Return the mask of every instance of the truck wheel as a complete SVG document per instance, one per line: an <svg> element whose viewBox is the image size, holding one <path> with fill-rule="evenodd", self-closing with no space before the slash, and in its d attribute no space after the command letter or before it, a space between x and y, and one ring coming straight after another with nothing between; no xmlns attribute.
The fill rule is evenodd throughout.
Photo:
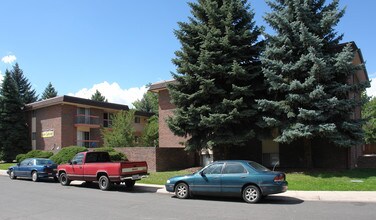
<svg viewBox="0 0 376 220"><path fill-rule="evenodd" d="M106 175L102 175L99 179L98 184L99 184L99 188L104 191L106 191L110 189L112 185L111 181L109 179Z"/></svg>
<svg viewBox="0 0 376 220"><path fill-rule="evenodd" d="M67 176L65 172L61 173L59 176L59 180L61 184L61 185L66 186L68 186L70 183L70 181Z"/></svg>
<svg viewBox="0 0 376 220"><path fill-rule="evenodd" d="M133 186L134 186L136 181L134 180L126 180L125 183L126 187L129 188L133 188Z"/></svg>
<svg viewBox="0 0 376 220"><path fill-rule="evenodd" d="M33 171L31 174L32 180L34 182L38 182L38 180L39 180L37 171Z"/></svg>

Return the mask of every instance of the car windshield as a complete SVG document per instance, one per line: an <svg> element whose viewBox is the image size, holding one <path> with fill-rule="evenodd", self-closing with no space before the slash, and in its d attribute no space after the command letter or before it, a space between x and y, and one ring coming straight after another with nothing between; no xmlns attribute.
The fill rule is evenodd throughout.
<svg viewBox="0 0 376 220"><path fill-rule="evenodd" d="M54 163L50 160L46 159L37 159L36 162L37 165L43 165L52 164Z"/></svg>
<svg viewBox="0 0 376 220"><path fill-rule="evenodd" d="M257 170L258 171L270 171L269 169L255 162L251 161L249 161L250 166Z"/></svg>

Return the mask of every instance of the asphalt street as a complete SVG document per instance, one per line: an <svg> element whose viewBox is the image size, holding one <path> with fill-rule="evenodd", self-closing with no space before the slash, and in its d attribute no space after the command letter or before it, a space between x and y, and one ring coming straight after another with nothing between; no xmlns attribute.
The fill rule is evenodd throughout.
<svg viewBox="0 0 376 220"><path fill-rule="evenodd" d="M376 213L376 203L350 202L310 202L291 198L287 199L282 196L270 196L258 204L246 204L240 199L230 199L201 197L187 200L180 200L175 198L170 194L155 193L157 189L152 187L137 186L132 190L128 190L123 187L117 187L110 191L102 191L98 189L96 184L88 185L78 185L65 187L51 181L39 182L35 183L29 180L11 180L5 176L0 176L0 219L67 219L72 220L81 219L358 219L375 219Z"/></svg>

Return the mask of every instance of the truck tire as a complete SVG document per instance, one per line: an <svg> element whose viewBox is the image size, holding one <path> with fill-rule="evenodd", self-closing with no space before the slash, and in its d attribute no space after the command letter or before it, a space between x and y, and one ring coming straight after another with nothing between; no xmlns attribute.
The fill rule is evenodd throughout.
<svg viewBox="0 0 376 220"><path fill-rule="evenodd" d="M98 181L99 187L99 188L104 191L108 191L111 188L112 184L108 177L106 175L102 175L102 177L101 175Z"/></svg>
<svg viewBox="0 0 376 220"><path fill-rule="evenodd" d="M59 176L59 180L61 184L61 185L66 186L68 186L70 183L71 182L68 178L65 172L61 173Z"/></svg>
<svg viewBox="0 0 376 220"><path fill-rule="evenodd" d="M126 188L133 188L133 186L134 186L136 181L134 180L126 180L125 182Z"/></svg>

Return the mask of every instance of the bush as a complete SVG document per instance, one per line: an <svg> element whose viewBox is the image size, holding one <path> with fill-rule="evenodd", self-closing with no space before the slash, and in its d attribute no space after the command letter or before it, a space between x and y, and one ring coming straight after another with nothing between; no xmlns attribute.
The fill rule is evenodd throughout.
<svg viewBox="0 0 376 220"><path fill-rule="evenodd" d="M127 160L127 159L126 155L120 152L115 151L115 149L110 147L104 147L102 148L95 148L94 151L97 152L108 152L110 157L111 161L122 161Z"/></svg>
<svg viewBox="0 0 376 220"><path fill-rule="evenodd" d="M73 146L69 146L71 147L65 147L60 150L57 154L53 155L50 159L56 163L59 164L66 163L70 160L78 153L87 151L87 148L83 147Z"/></svg>
<svg viewBox="0 0 376 220"><path fill-rule="evenodd" d="M25 154L18 154L16 157L16 161L19 162L20 162L25 159L30 158L50 158L53 154L52 152L39 150L32 150Z"/></svg>

